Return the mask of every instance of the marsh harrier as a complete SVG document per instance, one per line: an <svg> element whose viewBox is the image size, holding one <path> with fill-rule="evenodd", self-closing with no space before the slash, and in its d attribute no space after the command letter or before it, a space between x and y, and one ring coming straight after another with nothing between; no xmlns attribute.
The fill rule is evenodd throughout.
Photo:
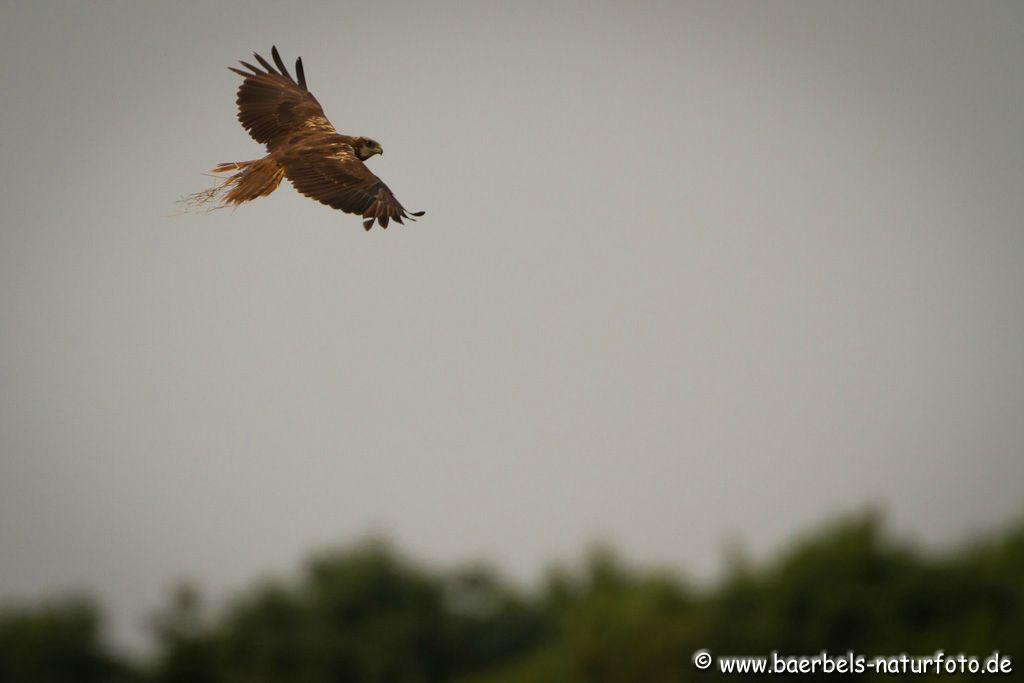
<svg viewBox="0 0 1024 683"><path fill-rule="evenodd" d="M246 70L228 67L244 79L237 93L238 119L255 141L265 144L268 154L260 159L219 164L212 171L216 173L234 173L211 189L193 195L186 200L194 206L216 201L214 208L237 205L273 193L285 176L299 192L333 208L362 216L364 229L369 230L375 221L386 230L390 220L402 224L404 218L414 219L425 212L408 213L384 182L371 172L363 162L384 151L379 143L367 137L340 135L326 117L320 104L307 87L301 57L295 63L296 80L288 71L275 46L271 50L274 66L254 52L260 67L241 61Z"/></svg>

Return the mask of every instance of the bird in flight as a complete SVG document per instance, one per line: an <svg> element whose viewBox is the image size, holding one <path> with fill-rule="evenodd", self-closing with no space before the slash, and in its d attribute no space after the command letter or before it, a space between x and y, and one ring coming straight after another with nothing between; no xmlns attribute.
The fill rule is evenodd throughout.
<svg viewBox="0 0 1024 683"><path fill-rule="evenodd" d="M247 71L232 67L228 68L245 79L237 90L238 120L256 141L265 144L268 154L261 159L218 164L213 173L234 173L214 187L187 197L185 203L200 207L215 201L213 208L235 206L272 193L285 176L300 193L333 208L362 216L364 229L368 230L377 222L385 230L391 220L401 224L405 218L414 220L425 212L408 213L384 182L369 170L364 161L384 151L379 143L367 137L340 135L326 117L318 101L307 88L301 56L295 63L296 79L288 72L275 45L271 50L274 66L257 53L253 55L262 68L240 61Z"/></svg>

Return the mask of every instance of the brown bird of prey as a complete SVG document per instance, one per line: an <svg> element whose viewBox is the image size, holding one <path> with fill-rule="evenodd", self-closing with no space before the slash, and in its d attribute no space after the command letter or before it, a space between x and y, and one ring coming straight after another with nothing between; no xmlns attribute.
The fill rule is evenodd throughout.
<svg viewBox="0 0 1024 683"><path fill-rule="evenodd" d="M384 183L363 162L384 151L379 143L367 137L340 135L326 117L320 104L307 88L301 57L295 63L297 81L289 74L275 46L270 52L276 68L258 54L253 55L263 69L241 61L246 70L228 67L244 79L237 93L238 119L255 141L265 144L268 154L261 159L218 164L213 173L235 172L213 188L190 196L185 202L196 205L218 202L213 208L233 206L270 194L277 188L283 177L287 177L299 192L333 208L362 216L364 229L369 230L376 220L385 230L391 220L401 223L406 218L413 220L425 212L408 213Z"/></svg>

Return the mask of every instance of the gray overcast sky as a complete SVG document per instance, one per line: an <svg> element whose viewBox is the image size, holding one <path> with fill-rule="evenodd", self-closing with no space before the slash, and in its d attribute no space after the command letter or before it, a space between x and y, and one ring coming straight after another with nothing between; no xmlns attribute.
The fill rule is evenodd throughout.
<svg viewBox="0 0 1024 683"><path fill-rule="evenodd" d="M879 505L897 529L931 544L951 543L1020 515L1024 498L1024 5L1019 2L296 3L4 2L0 7L0 387L0 598L30 597L69 587L93 589L112 607L121 634L137 629L174 579L193 576L216 593L292 569L309 551L381 531L419 557L449 563L484 557L530 578L551 558L574 558L590 539L606 539L636 561L670 563L701 577L714 574L725 541L738 541L759 556L833 513ZM236 78L226 67L276 43L288 61L302 54L310 86L340 131L375 137L388 153L369 162L410 210L428 210L419 224L364 233L359 220L300 197L286 182L275 194L231 213L174 216L176 199L209 183L201 174L216 163L263 155L235 121Z"/></svg>

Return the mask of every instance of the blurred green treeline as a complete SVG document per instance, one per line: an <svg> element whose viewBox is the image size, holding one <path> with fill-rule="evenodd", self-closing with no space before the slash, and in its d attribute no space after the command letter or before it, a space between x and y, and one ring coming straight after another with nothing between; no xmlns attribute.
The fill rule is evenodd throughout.
<svg viewBox="0 0 1024 683"><path fill-rule="evenodd" d="M868 655L966 653L985 658L995 649L1013 658L1015 679L1024 663L1024 575L1024 524L950 552L929 555L890 537L876 514L842 519L802 539L772 561L758 566L737 559L720 584L699 590L670 573L625 566L608 550L596 550L578 567L552 569L539 587L519 589L483 567L438 572L409 561L384 543L371 541L311 560L298 579L252 587L222 609L207 609L196 589L183 585L154 622L157 647L148 662L119 657L104 641L98 607L86 600L6 609L0 613L0 683L42 683L116 681L199 683L431 682L486 683L660 682L715 679L723 674L697 671L690 660L695 649L706 648L717 654L802 654L859 652Z"/></svg>

